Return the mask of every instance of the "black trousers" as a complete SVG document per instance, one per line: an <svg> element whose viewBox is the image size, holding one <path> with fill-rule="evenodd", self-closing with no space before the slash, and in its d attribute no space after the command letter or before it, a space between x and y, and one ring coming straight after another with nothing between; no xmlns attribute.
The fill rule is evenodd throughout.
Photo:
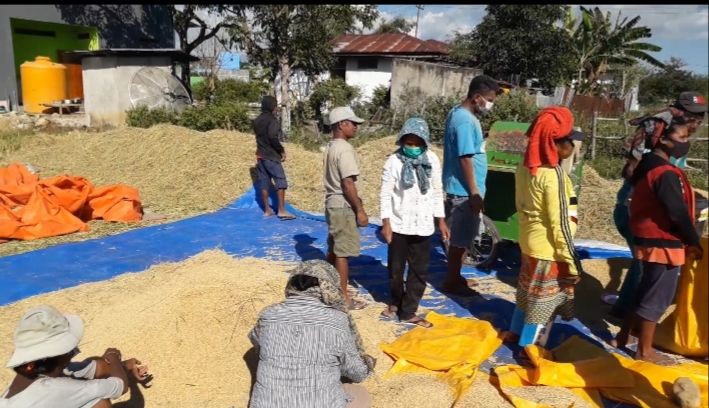
<svg viewBox="0 0 709 408"><path fill-rule="evenodd" d="M426 237L393 233L392 241L388 247L388 265L392 305L398 307L398 315L401 320L407 320L414 317L426 287L426 279L429 267L431 236ZM404 272L407 262L409 267L405 284L404 282Z"/></svg>

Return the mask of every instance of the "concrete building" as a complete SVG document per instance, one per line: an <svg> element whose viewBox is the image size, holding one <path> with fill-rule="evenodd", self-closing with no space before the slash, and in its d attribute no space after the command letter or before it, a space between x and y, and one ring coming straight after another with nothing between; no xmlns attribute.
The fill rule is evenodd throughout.
<svg viewBox="0 0 709 408"><path fill-rule="evenodd" d="M74 51L66 54L70 62L79 62L82 66L84 90L84 110L88 116L90 126L112 125L119 126L125 123L127 110L132 109L134 100L141 98L141 103L149 107L165 107L175 109L184 108L190 101L186 90L173 75L173 69L176 62L188 63L197 59L179 50L169 49L104 49L93 51ZM152 86L148 88L139 83L136 89L135 75L140 71L152 67L161 71L154 71L147 83Z"/></svg>
<svg viewBox="0 0 709 408"><path fill-rule="evenodd" d="M446 64L412 60L394 59L391 79L390 108L396 108L408 104L419 102L429 97L453 97L462 100L466 93L471 80L477 76L483 74L482 70L475 68L462 67Z"/></svg>
<svg viewBox="0 0 709 408"><path fill-rule="evenodd" d="M14 110L21 101L20 65L26 61L32 61L37 56L48 56L55 62L63 62L64 51L83 50L93 50L115 48L175 48L174 26L166 5L81 5L62 4L46 5L28 5L0 5L0 100L9 100Z"/></svg>
<svg viewBox="0 0 709 408"><path fill-rule="evenodd" d="M438 61L446 57L448 53L448 47L445 43L434 40L422 40L406 34L396 33L381 34L355 35L347 34L337 37L333 42L333 53L337 58L335 66L330 72L331 76L343 78L348 85L361 87L363 99L370 100L376 87L381 85L389 87L393 69L393 62L394 58L424 61Z"/></svg>

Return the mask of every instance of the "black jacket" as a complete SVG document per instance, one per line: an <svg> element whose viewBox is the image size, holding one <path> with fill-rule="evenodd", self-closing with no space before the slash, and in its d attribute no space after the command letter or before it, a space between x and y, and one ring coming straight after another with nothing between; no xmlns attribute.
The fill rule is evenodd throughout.
<svg viewBox="0 0 709 408"><path fill-rule="evenodd" d="M284 153L284 149L280 142L282 131L279 122L273 113L269 112L262 112L253 122L254 131L256 135L257 149L257 155L261 158L280 162Z"/></svg>

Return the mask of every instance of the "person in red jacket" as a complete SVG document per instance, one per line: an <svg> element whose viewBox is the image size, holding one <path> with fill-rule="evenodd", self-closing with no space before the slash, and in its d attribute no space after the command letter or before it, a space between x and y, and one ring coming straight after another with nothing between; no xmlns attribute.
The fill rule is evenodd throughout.
<svg viewBox="0 0 709 408"><path fill-rule="evenodd" d="M651 153L644 155L634 171L630 181L633 187L630 205L630 228L634 238L633 257L642 263L642 275L634 305L626 316L620 331L611 344L616 347L626 347L631 330L638 329L639 337L635 358L660 363L661 357L651 348L657 323L672 302L676 290L680 268L685 262L686 257L702 258L702 252L699 237L694 227L694 192L684 172L670 163L670 157L679 158L687 155L690 144L688 140L690 133L687 125L676 125L667 128Z"/></svg>

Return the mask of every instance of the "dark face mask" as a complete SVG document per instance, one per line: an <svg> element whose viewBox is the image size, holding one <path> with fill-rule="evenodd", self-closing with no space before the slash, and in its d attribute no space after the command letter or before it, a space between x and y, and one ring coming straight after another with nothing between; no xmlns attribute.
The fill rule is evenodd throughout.
<svg viewBox="0 0 709 408"><path fill-rule="evenodd" d="M690 147L690 142L681 142L673 141L673 148L668 151L669 155L677 159L681 158L687 155L689 151Z"/></svg>

